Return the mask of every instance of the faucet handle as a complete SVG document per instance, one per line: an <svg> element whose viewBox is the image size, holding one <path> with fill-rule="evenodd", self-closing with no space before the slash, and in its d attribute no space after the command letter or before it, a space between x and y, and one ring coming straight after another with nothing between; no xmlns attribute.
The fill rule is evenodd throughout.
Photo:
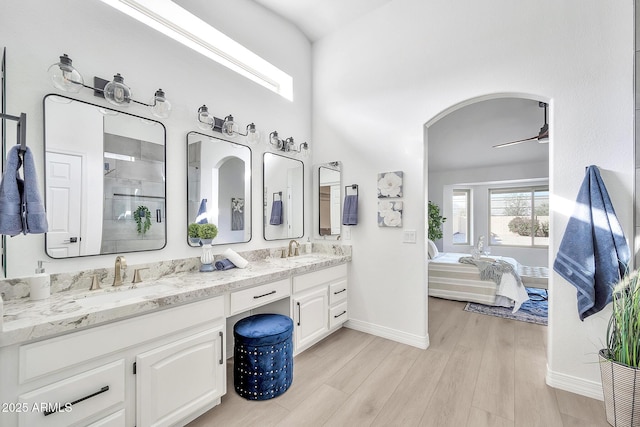
<svg viewBox="0 0 640 427"><path fill-rule="evenodd" d="M295 251L294 256L299 256L299 246L298 244L295 248Z"/></svg>
<svg viewBox="0 0 640 427"><path fill-rule="evenodd" d="M138 283L142 282L142 279L140 273L141 270L148 270L149 268L150 267L146 267L144 268L139 268L134 270L133 278L132 283Z"/></svg>
<svg viewBox="0 0 640 427"><path fill-rule="evenodd" d="M95 274L92 276L91 285L89 289L89 290L94 291L92 290L97 290L101 289L100 283L98 279L97 274Z"/></svg>
<svg viewBox="0 0 640 427"><path fill-rule="evenodd" d="M286 251L286 249L282 249L281 258L287 258Z"/></svg>

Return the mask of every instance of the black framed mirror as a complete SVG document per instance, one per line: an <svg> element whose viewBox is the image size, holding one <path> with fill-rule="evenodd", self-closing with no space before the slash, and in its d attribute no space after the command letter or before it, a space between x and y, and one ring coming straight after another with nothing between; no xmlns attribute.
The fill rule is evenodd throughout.
<svg viewBox="0 0 640 427"><path fill-rule="evenodd" d="M217 225L218 233L211 243L214 245L249 242L252 236L251 216L252 208L251 196L252 192L251 174L252 166L252 153L250 147L196 132L188 132L187 137L187 224L201 222L211 223ZM187 239L191 247L199 244L194 240Z"/></svg>
<svg viewBox="0 0 640 427"><path fill-rule="evenodd" d="M263 160L263 202L264 206L263 229L265 240L273 240L301 238L304 234L304 165L302 161L271 153L264 153Z"/></svg>
<svg viewBox="0 0 640 427"><path fill-rule="evenodd" d="M48 94L44 99L45 195L45 202L49 227L45 240L45 251L51 258L64 258L162 249L166 244L166 184L165 180L166 132L164 125L156 121L55 94Z"/></svg>

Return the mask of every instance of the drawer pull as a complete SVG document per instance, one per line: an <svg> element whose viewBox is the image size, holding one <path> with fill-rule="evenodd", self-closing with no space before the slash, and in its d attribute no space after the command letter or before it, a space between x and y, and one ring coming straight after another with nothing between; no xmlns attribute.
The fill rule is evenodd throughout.
<svg viewBox="0 0 640 427"><path fill-rule="evenodd" d="M98 395L103 393L109 390L109 386L105 386L100 389L100 390L96 392L76 400L67 404L71 405L71 406L81 402ZM65 404L61 404L59 409L52 411L45 411L43 416L47 416L55 413L60 411L62 409L61 408L65 407Z"/></svg>
<svg viewBox="0 0 640 427"><path fill-rule="evenodd" d="M297 302L298 312L298 319L297 326L300 326L301 316L301 309L300 302Z"/></svg>
<svg viewBox="0 0 640 427"><path fill-rule="evenodd" d="M346 291L347 289L345 288L339 291L334 292L334 295L336 295Z"/></svg>
<svg viewBox="0 0 640 427"><path fill-rule="evenodd" d="M274 290L268 293L256 296L253 296L254 299L258 299L266 296L271 295L276 293L276 290Z"/></svg>
<svg viewBox="0 0 640 427"><path fill-rule="evenodd" d="M221 351L219 363L221 366L224 362L224 344L223 346L224 340L224 335L222 331L219 332L220 342L220 347Z"/></svg>
<svg viewBox="0 0 640 427"><path fill-rule="evenodd" d="M347 313L346 309L345 311L344 311L341 313L337 315L334 315L334 318L337 318Z"/></svg>

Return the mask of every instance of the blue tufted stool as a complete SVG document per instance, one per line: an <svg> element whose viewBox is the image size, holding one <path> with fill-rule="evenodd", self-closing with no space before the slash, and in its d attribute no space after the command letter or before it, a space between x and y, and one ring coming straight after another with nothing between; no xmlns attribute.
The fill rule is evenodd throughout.
<svg viewBox="0 0 640 427"><path fill-rule="evenodd" d="M285 392L291 385L293 377L293 349L292 340L293 322L291 318L278 314L257 314L240 320L234 326L234 388L240 396L250 400L267 400L278 396Z"/></svg>

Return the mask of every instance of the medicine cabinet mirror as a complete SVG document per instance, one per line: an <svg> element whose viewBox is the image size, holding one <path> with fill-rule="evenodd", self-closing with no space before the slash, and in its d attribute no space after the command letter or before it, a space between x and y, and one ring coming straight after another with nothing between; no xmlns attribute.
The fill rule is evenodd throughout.
<svg viewBox="0 0 640 427"><path fill-rule="evenodd" d="M219 232L211 244L217 245L250 241L252 236L251 223L251 180L252 154L249 147L196 132L188 132L187 137L187 199L188 223L205 222L215 224ZM191 246L198 245L186 238Z"/></svg>
<svg viewBox="0 0 640 427"><path fill-rule="evenodd" d="M263 180L264 190L263 194L264 212L264 240L294 239L303 237L304 232L304 166L302 161L271 153L265 153L263 159Z"/></svg>
<svg viewBox="0 0 640 427"><path fill-rule="evenodd" d="M93 255L154 250L162 249L166 245L165 160L166 131L163 125L159 122L58 95L51 94L44 97L45 198L49 230L45 239L45 251L51 258L66 258Z"/></svg>
<svg viewBox="0 0 640 427"><path fill-rule="evenodd" d="M341 232L341 198L341 163L336 161L318 166L318 177L319 235L324 237L329 236L339 236Z"/></svg>

